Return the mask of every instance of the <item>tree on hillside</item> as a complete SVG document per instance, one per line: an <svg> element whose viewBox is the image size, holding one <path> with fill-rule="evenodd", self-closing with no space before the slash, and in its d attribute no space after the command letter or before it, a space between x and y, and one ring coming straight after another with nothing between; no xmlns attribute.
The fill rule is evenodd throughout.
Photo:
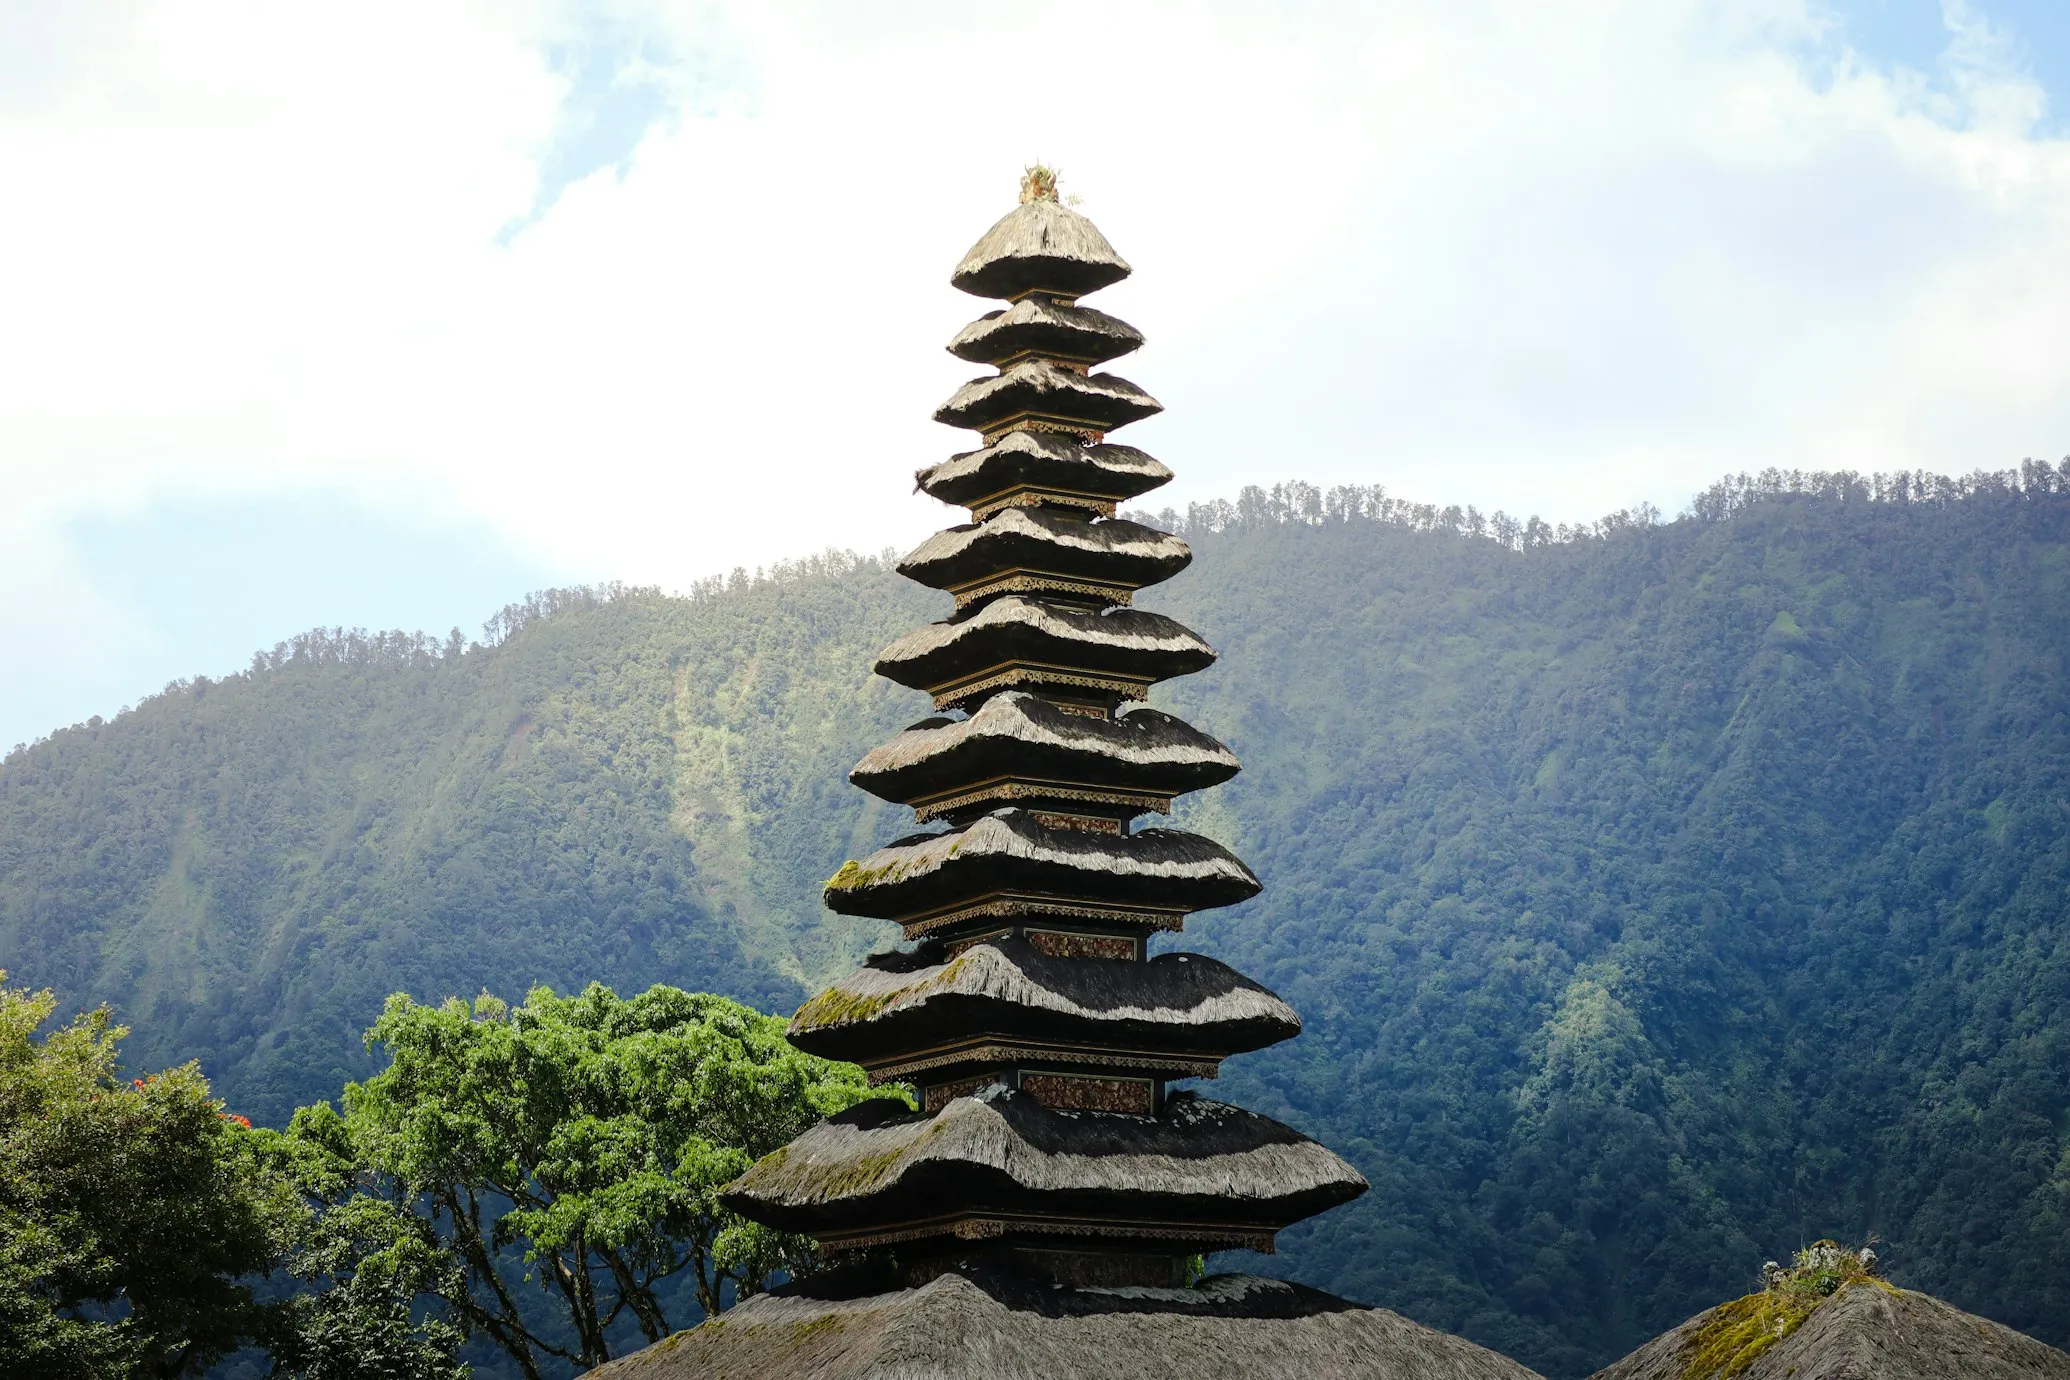
<svg viewBox="0 0 2070 1380"><path fill-rule="evenodd" d="M784 1022L723 998L658 986L628 1001L595 984L572 998L539 987L515 1009L490 996L429 1007L394 995L367 1038L392 1060L383 1073L345 1089L343 1116L324 1105L298 1112L292 1134L330 1147L380 1184L389 1204L419 1216L445 1244L457 1269L443 1281L421 1276L471 1330L495 1341L531 1380L553 1359L586 1369L611 1357L614 1336L659 1340L671 1331L670 1307L685 1283L706 1315L765 1287L773 1273L810 1267L811 1242L774 1233L722 1210L717 1191L751 1163L818 1120L873 1095L859 1069L802 1055L783 1039Z"/></svg>

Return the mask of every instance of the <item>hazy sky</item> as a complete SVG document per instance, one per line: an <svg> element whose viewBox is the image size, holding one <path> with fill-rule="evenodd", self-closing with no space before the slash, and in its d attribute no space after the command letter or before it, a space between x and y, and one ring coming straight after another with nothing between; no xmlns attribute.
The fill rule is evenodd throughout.
<svg viewBox="0 0 2070 1380"><path fill-rule="evenodd" d="M0 1L0 749L150 694L174 676L237 670L253 650L316 624L468 630L531 587L611 578L668 585L824 548L908 545L949 515L910 495L910 471L963 445L928 414L970 371L940 345L985 305L945 286L954 260L1012 202L1022 164L1047 159L1138 272L1096 300L1144 329L1151 344L1119 367L1170 408L1126 434L1177 468L1176 503L1294 477L1571 521L1647 499L1671 513L1719 473L1768 465L1966 471L2070 452L2070 11L2064 0L1579 0L1575 3L1051 4L230 4Z"/></svg>

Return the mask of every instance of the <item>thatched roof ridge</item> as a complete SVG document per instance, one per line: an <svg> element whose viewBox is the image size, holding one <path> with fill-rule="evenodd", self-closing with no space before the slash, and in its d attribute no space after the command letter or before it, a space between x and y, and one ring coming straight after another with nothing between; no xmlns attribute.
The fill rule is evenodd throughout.
<svg viewBox="0 0 2070 1380"><path fill-rule="evenodd" d="M1090 364L1103 363L1138 349L1143 344L1143 335L1128 323L1095 309L1059 304L1037 296L1020 301L1005 309L990 312L963 328L946 347L951 354L973 363L996 364L1024 353L1037 352Z"/></svg>
<svg viewBox="0 0 2070 1380"><path fill-rule="evenodd" d="M1055 605L1019 596L1004 596L965 617L921 626L883 650L875 666L876 673L913 689L936 689L993 666L1023 661L1159 680L1191 673L1212 664L1216 654L1208 644L1178 622L1162 615L1124 607L1095 611Z"/></svg>
<svg viewBox="0 0 2070 1380"><path fill-rule="evenodd" d="M1978 1317L1925 1294L1866 1281L1844 1285L1783 1338L1767 1343L1736 1376L1736 1380L1882 1380L2070 1380L2070 1355L1997 1323ZM1703 1312L1596 1374L1591 1380L1717 1380L1691 1366L1708 1326L1750 1301L1740 1300Z"/></svg>
<svg viewBox="0 0 2070 1380"><path fill-rule="evenodd" d="M1100 1039L1152 1038L1191 1051L1233 1055L1298 1035L1300 1019L1279 996L1216 960L1195 954L1166 953L1148 961L1052 958L1023 939L983 942L929 966L901 971L865 965L804 1004L790 1021L789 1038L801 1048L861 1060L953 1033Z"/></svg>
<svg viewBox="0 0 2070 1380"><path fill-rule="evenodd" d="M1138 589L1178 575L1192 560L1191 547L1180 537L1125 519L1094 520L1038 508L1009 507L979 523L961 524L935 533L906 556L897 567L900 574L934 588L953 588L1016 570L1087 579Z"/></svg>
<svg viewBox="0 0 2070 1380"><path fill-rule="evenodd" d="M1330 1151L1271 1118L1185 1093L1172 1096L1159 1116L1054 1110L996 1083L931 1114L879 1110L866 1103L830 1118L759 1161L723 1192L728 1205L776 1225L809 1231L880 1215L892 1205L872 1202L892 1195L938 1214L945 1206L982 1201L1000 1210L1036 1208L1047 1197L1090 1211L1098 1199L1128 1194L1132 1214L1198 1213L1282 1225L1356 1196L1368 1186L1357 1170Z"/></svg>
<svg viewBox="0 0 2070 1380"><path fill-rule="evenodd" d="M1108 443L1086 446L1075 437L1050 432L1020 431L1007 433L991 446L961 453L916 473L916 487L945 502L971 506L1000 494L1029 487L1080 493L1114 502L1130 500L1171 480L1171 470L1136 447Z"/></svg>
<svg viewBox="0 0 2070 1380"><path fill-rule="evenodd" d="M1083 427L1086 431L1105 432L1162 412L1162 404L1129 380L1109 373L1085 374L1042 359L1027 359L1011 365L998 374L969 381L933 413L933 419L946 425L988 431L1024 416Z"/></svg>
<svg viewBox="0 0 2070 1380"><path fill-rule="evenodd" d="M1032 290L1043 289L1073 298L1127 278L1132 270L1090 220L1053 199L1035 199L1024 203L997 220L958 263L949 280L954 287L980 297L1011 298Z"/></svg>
<svg viewBox="0 0 2070 1380"><path fill-rule="evenodd" d="M1262 1375L1378 1380L1539 1380L1533 1373L1501 1355L1379 1309L1361 1308L1304 1286L1249 1276L1215 1276L1185 1290L1038 1289L976 1270L943 1274L921 1287L832 1294L815 1289L817 1276L744 1301L722 1316L589 1373L596 1380L706 1380L710 1377L792 1377L796 1380L1134 1380L1255 1380Z"/></svg>
<svg viewBox="0 0 2070 1380"><path fill-rule="evenodd" d="M1237 758L1225 745L1175 716L1145 707L1110 720L1066 713L1036 694L1006 690L990 697L966 719L934 717L919 722L865 756L850 773L851 783L899 804L954 783L1016 772L1051 780L1073 780L1171 795L1204 788L1229 779L1241 769Z"/></svg>
<svg viewBox="0 0 2070 1380"><path fill-rule="evenodd" d="M889 919L920 914L998 891L1029 892L1095 901L1154 904L1177 910L1210 909L1247 900L1262 888L1254 874L1222 846L1202 836L1175 830L1150 829L1120 836L1046 827L1030 811L1009 807L986 814L965 828L908 837L846 864L825 886L824 901L835 913Z"/></svg>

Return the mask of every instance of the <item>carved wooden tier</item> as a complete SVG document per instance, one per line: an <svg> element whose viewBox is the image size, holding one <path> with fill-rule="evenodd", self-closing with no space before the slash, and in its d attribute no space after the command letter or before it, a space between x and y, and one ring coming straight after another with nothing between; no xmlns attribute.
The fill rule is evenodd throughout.
<svg viewBox="0 0 2070 1380"><path fill-rule="evenodd" d="M1125 819L1147 812L1168 812L1173 797L1225 782L1240 770L1235 756L1221 743L1174 716L1147 707L1109 720L1068 712L1031 692L1011 691L993 695L967 718L934 717L919 722L868 755L850 773L849 781L884 799L912 806L922 820L942 817L961 824L966 817L1011 802L1031 809Z"/></svg>
<svg viewBox="0 0 2070 1380"><path fill-rule="evenodd" d="M1137 448L1112 443L1087 445L1074 437L1039 431L1012 431L980 450L960 453L916 474L916 487L941 501L970 508L975 521L1005 507L1042 505L1112 515L1118 503L1135 498L1171 480L1171 470Z"/></svg>
<svg viewBox="0 0 2070 1380"><path fill-rule="evenodd" d="M901 562L898 571L919 583L954 594L959 610L1004 593L1027 593L1100 606L1129 602L1135 591L1170 578L1192 561L1190 547L1176 536L1123 519L1095 520L1082 513L1039 507L1008 507L981 522L949 528L928 539Z"/></svg>
<svg viewBox="0 0 2070 1380"><path fill-rule="evenodd" d="M1277 1230L1363 1193L1367 1181L1333 1153L1275 1120L1190 1094L1173 1095L1158 1116L1056 1110L1027 1092L994 1083L935 1112L906 1112L890 1101L871 1101L831 1118L759 1162L726 1190L727 1205L780 1228L811 1234L832 1250L924 1241L1048 1240L1085 1246L1160 1247L1177 1255L1230 1248L1270 1250Z"/></svg>
<svg viewBox="0 0 2070 1380"><path fill-rule="evenodd" d="M1158 681L1203 670L1215 660L1214 650L1184 626L1162 615L1120 607L1099 610L1010 594L993 600L962 618L924 626L885 649L874 669L886 679L933 694L937 708L967 705L993 692L1017 688L1042 688L1065 700L1108 708L1124 700L1139 699Z"/></svg>
<svg viewBox="0 0 2070 1380"><path fill-rule="evenodd" d="M873 1080L907 1079L927 1086L930 1104L994 1080L1018 1086L1018 1074L1034 1068L1053 1078L1117 1079L1150 1070L1169 1078L1217 1077L1220 1060L1298 1035L1300 1020L1279 997L1218 961L1196 954L1168 953L1145 962L1082 955L1077 934L1039 931L1030 939L986 939L951 945L930 942L915 952L883 954L802 1007L790 1023L789 1039L802 1050L861 1063ZM1150 1078L1139 1077L1123 1091L1132 1111L1151 1112L1156 1102Z"/></svg>
<svg viewBox="0 0 2070 1380"><path fill-rule="evenodd" d="M1126 834L1084 828L1079 821L1062 822L1023 808L1006 807L989 812L963 828L909 836L845 866L827 883L824 900L835 913L895 921L914 939L924 934L964 934L1007 917L1084 915L1130 935L1138 928L1177 929L1186 913L1236 904L1257 894L1261 886L1248 868L1213 840L1178 830L1148 829Z"/></svg>
<svg viewBox="0 0 2070 1380"><path fill-rule="evenodd" d="M956 335L947 348L952 355L968 361L1002 368L1033 355L1088 366L1109 362L1140 347L1144 337L1129 324L1095 309L1061 304L1052 298L1030 297L1006 309L985 314Z"/></svg>
<svg viewBox="0 0 2070 1380"><path fill-rule="evenodd" d="M1031 357L1011 365L996 375L968 382L934 413L934 419L945 424L979 430L989 442L1010 429L1048 430L1099 440L1109 430L1157 414L1163 406L1132 382L1111 374L1089 374L1069 364Z"/></svg>
<svg viewBox="0 0 2070 1380"><path fill-rule="evenodd" d="M913 1087L917 1109L875 1101L821 1124L729 1186L726 1202L755 1219L815 1236L829 1250L893 1245L919 1278L973 1243L996 1243L1011 1267L1049 1278L1170 1285L1185 1255L1233 1245L1268 1250L1281 1227L1364 1191L1364 1180L1338 1157L1275 1121L1165 1088L1170 1080L1216 1076L1221 1060L1298 1034L1299 1020L1274 994L1209 957L1147 952L1154 933L1182 929L1186 914L1248 900L1260 886L1245 864L1209 838L1135 823L1237 773L1237 759L1216 739L1159 710L1117 711L1161 681L1207 668L1216 654L1198 635L1168 617L1127 606L1136 592L1184 570L1192 553L1177 537L1113 515L1116 506L1169 480L1162 463L1103 434L1160 409L1129 381L1088 370L1141 344L1135 328L1074 301L1130 272L1105 239L1033 173L1021 207L994 226L955 270L956 287L1013 301L959 332L949 350L999 371L963 387L936 418L980 433L987 444L918 473L921 490L971 511L973 522L937 533L905 559L901 572L956 599L952 617L912 631L881 653L877 674L933 696L938 710L859 762L851 781L946 828L899 839L841 868L823 894L833 912L896 921L917 949L880 955L799 1010L789 1031L796 1045Z"/></svg>

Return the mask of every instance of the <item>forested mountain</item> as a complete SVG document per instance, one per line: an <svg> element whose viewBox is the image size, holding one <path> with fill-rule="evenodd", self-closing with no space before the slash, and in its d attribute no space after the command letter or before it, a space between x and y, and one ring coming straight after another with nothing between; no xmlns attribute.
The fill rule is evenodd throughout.
<svg viewBox="0 0 2070 1380"><path fill-rule="evenodd" d="M1200 919L1182 939L1276 986L1308 1019L1301 1040L1236 1062L1220 1091L1331 1143L1373 1180L1367 1197L1288 1234L1277 1268L1499 1348L1555 1376L1578 1375L1747 1286L1760 1262L1817 1237L1877 1234L1892 1278L2063 1345L2070 1335L2070 468L1960 482L1776 476L1719 486L1673 523L1635 515L1576 534L1293 486L1180 518L1196 565L1142 601L1201 630L1224 658L1164 701L1235 747L1248 769L1185 819L1231 844L1267 882L1259 901ZM856 757L927 706L868 673L876 649L946 604L871 561L831 558L674 597L627 590L551 595L505 611L485 644L311 633L226 679L178 685L112 721L67 729L0 764L0 965L76 1005L109 1000L136 1029L128 1057L154 1067L196 1056L235 1108L271 1122L368 1070L358 1038L388 992L519 995L532 982L705 987L783 1011L884 936L820 913L818 882L904 825L841 779Z"/></svg>

